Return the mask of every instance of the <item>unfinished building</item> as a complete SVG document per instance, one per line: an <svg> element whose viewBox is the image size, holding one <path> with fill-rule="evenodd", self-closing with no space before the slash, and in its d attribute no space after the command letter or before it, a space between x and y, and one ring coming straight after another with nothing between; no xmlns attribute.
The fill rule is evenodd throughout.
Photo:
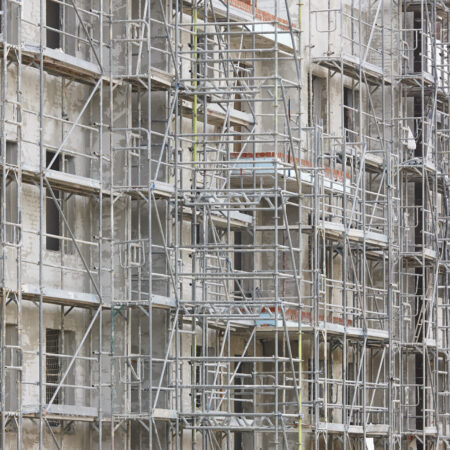
<svg viewBox="0 0 450 450"><path fill-rule="evenodd" d="M433 0L137 0L0 0L1 72L1 164L0 449L228 449L413 450L450 448L450 246L450 73L449 58L450 2Z"/></svg>

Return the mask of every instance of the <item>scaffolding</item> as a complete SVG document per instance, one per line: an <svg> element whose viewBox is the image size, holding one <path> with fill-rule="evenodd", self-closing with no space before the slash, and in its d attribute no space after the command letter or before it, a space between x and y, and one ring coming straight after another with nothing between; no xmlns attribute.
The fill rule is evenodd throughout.
<svg viewBox="0 0 450 450"><path fill-rule="evenodd" d="M1 448L310 449L437 449L450 447L450 303L449 294L450 80L449 57L450 3L440 0L309 0L301 4L285 0L153 0L29 0L1 0L1 234L0 379Z"/></svg>

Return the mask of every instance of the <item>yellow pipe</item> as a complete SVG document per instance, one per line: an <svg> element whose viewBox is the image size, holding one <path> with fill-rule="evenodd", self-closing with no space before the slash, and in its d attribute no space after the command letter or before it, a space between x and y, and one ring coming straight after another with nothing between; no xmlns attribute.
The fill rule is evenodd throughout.
<svg viewBox="0 0 450 450"><path fill-rule="evenodd" d="M299 393L299 405L300 411L299 410L298 432L298 450L302 450L302 416L301 418L302 410L302 397L301 393L302 385L302 336L300 331L298 337L298 346L299 368L299 386L300 384ZM300 321L301 319L301 312L300 314Z"/></svg>
<svg viewBox="0 0 450 450"><path fill-rule="evenodd" d="M299 24L299 28L301 31L302 22L301 24L302 20L302 6L305 4L301 2L299 2L298 5L299 9L298 14L299 12L299 21L298 19Z"/></svg>

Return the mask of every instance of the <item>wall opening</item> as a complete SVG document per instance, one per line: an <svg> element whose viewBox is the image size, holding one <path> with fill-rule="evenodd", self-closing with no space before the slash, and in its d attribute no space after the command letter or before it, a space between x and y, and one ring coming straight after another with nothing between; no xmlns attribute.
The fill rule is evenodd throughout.
<svg viewBox="0 0 450 450"><path fill-rule="evenodd" d="M55 329L46 329L46 382L53 385L46 385L46 404L50 401L56 390L54 384L58 384L61 379L61 375L65 372L70 362L70 358L65 356L74 354L75 350L75 332L71 331L63 331ZM75 404L75 397L74 388L66 387L75 385L75 365L74 363L64 382L65 387L61 388L58 392L53 403L56 404L67 404L71 405ZM60 355L66 355L61 357Z"/></svg>
<svg viewBox="0 0 450 450"><path fill-rule="evenodd" d="M57 389L56 385L60 382L62 374L65 372L70 362L68 355L74 354L75 350L75 332L71 331L63 331L55 329L46 329L46 384L46 404L50 402ZM64 384L66 386L60 388L52 404L71 405L75 405L75 392L73 387L69 387L75 385L75 363L65 379ZM58 420L49 421L50 426L58 426L62 423Z"/></svg>
<svg viewBox="0 0 450 450"><path fill-rule="evenodd" d="M59 30L60 32L61 30L60 3L56 3L52 0L46 0L46 24L47 28L46 33L46 43L48 48L56 49L61 47L61 42Z"/></svg>
<svg viewBox="0 0 450 450"><path fill-rule="evenodd" d="M59 382L61 373L61 367L59 357L54 355L59 353L61 333L60 330L50 329L46 329L46 384L46 402L48 405L56 391L56 384ZM53 404L59 404L61 391L59 391L54 399Z"/></svg>
<svg viewBox="0 0 450 450"><path fill-rule="evenodd" d="M196 386L198 386L202 384L202 376L201 367L199 362L197 362L197 364L195 368L195 382ZM195 392L195 404L198 409L202 406L202 395L201 391L196 389ZM203 347L198 345L196 347L196 355L197 357L201 357L203 352Z"/></svg>
<svg viewBox="0 0 450 450"><path fill-rule="evenodd" d="M357 91L353 89L344 87L343 109L344 111L344 129L347 142L358 142L357 130L358 126L357 113L357 109L359 100L359 96Z"/></svg>

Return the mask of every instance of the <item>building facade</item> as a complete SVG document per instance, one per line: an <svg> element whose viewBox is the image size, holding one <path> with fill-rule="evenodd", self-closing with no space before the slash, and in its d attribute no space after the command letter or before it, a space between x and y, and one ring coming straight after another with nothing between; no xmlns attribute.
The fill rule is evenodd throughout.
<svg viewBox="0 0 450 450"><path fill-rule="evenodd" d="M284 449L357 450L444 449L450 447L450 265L450 77L449 56L450 2L434 0L306 0L300 3L290 0L1 0L1 191L0 421L0 448L11 449Z"/></svg>

